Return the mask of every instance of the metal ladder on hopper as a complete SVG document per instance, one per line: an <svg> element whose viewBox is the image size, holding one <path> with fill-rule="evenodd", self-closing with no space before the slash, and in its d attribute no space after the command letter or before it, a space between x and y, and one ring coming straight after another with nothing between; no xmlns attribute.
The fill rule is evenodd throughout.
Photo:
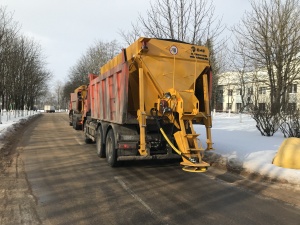
<svg viewBox="0 0 300 225"><path fill-rule="evenodd" d="M207 167L210 166L208 163L202 161L203 154L204 150L201 143L198 143L198 136L200 135L195 132L194 127L192 121L195 116L196 115L190 114L183 114L180 119L181 137L183 145L183 155L190 159L188 161L184 156L183 158L183 162L180 163L185 167L183 169L191 172L195 170L195 172L199 172L206 171Z"/></svg>

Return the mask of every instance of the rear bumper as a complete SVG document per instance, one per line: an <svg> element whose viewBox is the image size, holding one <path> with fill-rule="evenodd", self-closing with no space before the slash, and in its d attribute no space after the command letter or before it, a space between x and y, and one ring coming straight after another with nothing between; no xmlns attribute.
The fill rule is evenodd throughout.
<svg viewBox="0 0 300 225"><path fill-rule="evenodd" d="M165 154L163 155L159 155L143 156L118 156L117 161L127 161L142 160L146 160L163 159L178 159L182 157L176 154Z"/></svg>

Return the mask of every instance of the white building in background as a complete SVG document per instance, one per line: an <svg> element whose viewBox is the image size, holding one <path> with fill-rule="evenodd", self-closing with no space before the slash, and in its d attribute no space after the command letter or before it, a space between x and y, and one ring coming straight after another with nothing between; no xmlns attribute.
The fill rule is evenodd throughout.
<svg viewBox="0 0 300 225"><path fill-rule="evenodd" d="M269 82L267 72L260 71L258 72L245 72L247 73L229 72L223 73L219 75L216 104L216 111L223 112L228 112L229 110L232 112L239 112L242 107L244 107L243 111L247 111L250 106L256 106L261 109L265 109L266 105L269 101L270 91L269 86ZM296 109L300 109L300 74L298 79L294 81L292 85L288 88L288 92L289 108L294 110Z"/></svg>

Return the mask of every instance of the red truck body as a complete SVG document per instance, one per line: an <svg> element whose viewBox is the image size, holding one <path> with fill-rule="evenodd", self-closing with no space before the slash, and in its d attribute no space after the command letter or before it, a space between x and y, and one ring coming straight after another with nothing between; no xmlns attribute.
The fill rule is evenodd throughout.
<svg viewBox="0 0 300 225"><path fill-rule="evenodd" d="M90 101L91 113L91 118L100 120L107 121L118 124L124 124L129 122L127 117L128 87L128 79L129 75L128 70L128 63L122 63L121 65L113 69L108 71L100 76L91 75L89 76L90 80L89 86L91 103ZM130 122L137 123L136 117L135 120Z"/></svg>

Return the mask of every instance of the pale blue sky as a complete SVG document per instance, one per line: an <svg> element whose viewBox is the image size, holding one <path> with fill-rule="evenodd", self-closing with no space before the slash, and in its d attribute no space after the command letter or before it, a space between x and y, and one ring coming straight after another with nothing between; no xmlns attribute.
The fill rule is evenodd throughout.
<svg viewBox="0 0 300 225"><path fill-rule="evenodd" d="M0 5L6 6L8 11L14 13L14 20L19 22L22 27L21 33L32 37L42 45L43 51L50 70L54 76L53 81L60 80L65 81L70 67L73 66L90 45L91 46L96 40L109 41L115 39L121 42L123 41L118 33L120 29L131 29L131 22L135 21L140 13L145 13L149 5L149 1L141 0L88 0L84 1L80 0L0 0ZM245 11L251 9L248 0L214 0L216 11L216 15L223 18L223 22L230 26L238 22Z"/></svg>

